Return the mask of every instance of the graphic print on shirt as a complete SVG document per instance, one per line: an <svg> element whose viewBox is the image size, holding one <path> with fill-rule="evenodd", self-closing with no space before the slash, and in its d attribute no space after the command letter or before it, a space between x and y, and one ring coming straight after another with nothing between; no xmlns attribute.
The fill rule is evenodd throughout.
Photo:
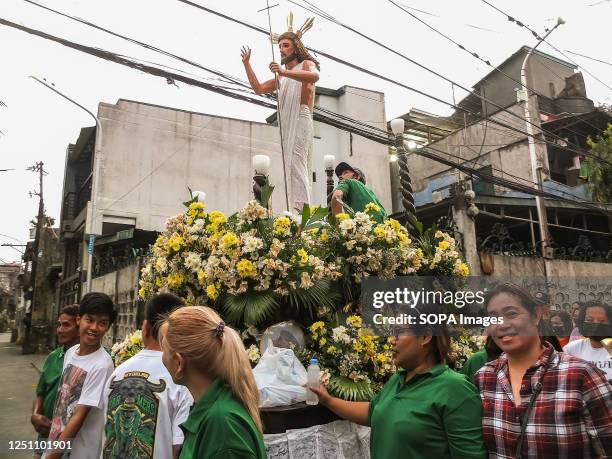
<svg viewBox="0 0 612 459"><path fill-rule="evenodd" d="M76 408L77 403L80 398L83 386L87 375L87 371L71 364L68 364L62 375L58 388L51 429L50 430L49 439L57 439L64 429L73 415Z"/></svg>
<svg viewBox="0 0 612 459"><path fill-rule="evenodd" d="M106 420L105 433L106 439L103 455L104 459L153 459L154 445L159 399L155 393L165 391L166 383L162 378L157 385L148 381L149 373L143 372L127 372L121 380L113 379L110 383L110 390Z"/></svg>

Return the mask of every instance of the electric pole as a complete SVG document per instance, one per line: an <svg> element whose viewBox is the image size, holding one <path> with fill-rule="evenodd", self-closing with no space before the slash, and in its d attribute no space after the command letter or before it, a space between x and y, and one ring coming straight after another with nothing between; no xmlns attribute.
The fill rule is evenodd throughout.
<svg viewBox="0 0 612 459"><path fill-rule="evenodd" d="M31 275L30 288L32 289L31 304L30 312L33 312L35 303L36 285L36 278L40 244L42 230L45 217L43 193L43 176L47 174L44 168L44 163L41 161L26 169L39 174L39 191L30 192L30 196L39 196L39 204L35 235L32 253Z"/></svg>

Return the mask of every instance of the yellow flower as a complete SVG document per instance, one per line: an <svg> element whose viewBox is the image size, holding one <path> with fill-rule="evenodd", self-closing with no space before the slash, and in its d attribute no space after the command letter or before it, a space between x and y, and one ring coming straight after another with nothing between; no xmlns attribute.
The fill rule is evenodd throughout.
<svg viewBox="0 0 612 459"><path fill-rule="evenodd" d="M208 287L207 285L206 292L208 297L213 300L216 300L219 294L217 289L215 285L209 285Z"/></svg>
<svg viewBox="0 0 612 459"><path fill-rule="evenodd" d="M388 219L387 219L385 223L393 229L394 231L399 232L401 228L401 227L400 223L397 220L390 218Z"/></svg>
<svg viewBox="0 0 612 459"><path fill-rule="evenodd" d="M384 364L387 360L386 356L383 354L378 354L376 355L376 359L380 364Z"/></svg>
<svg viewBox="0 0 612 459"><path fill-rule="evenodd" d="M131 339L132 346L133 345L135 345L140 344L141 340L136 336L132 336Z"/></svg>
<svg viewBox="0 0 612 459"><path fill-rule="evenodd" d="M438 245L438 248L442 250L447 250L450 246L449 242L445 240L441 241L440 241Z"/></svg>
<svg viewBox="0 0 612 459"><path fill-rule="evenodd" d="M380 207L374 203L370 202L365 207L364 211L367 213L371 212L376 213L381 211Z"/></svg>
<svg viewBox="0 0 612 459"><path fill-rule="evenodd" d="M162 287L163 283L161 278L159 276L157 279L156 277L155 284L157 288Z"/></svg>
<svg viewBox="0 0 612 459"><path fill-rule="evenodd" d="M460 263L455 270L456 274L460 276L464 277L468 276L470 272L469 269L468 265L465 263Z"/></svg>
<svg viewBox="0 0 612 459"><path fill-rule="evenodd" d="M141 287L138 292L138 296L141 298L144 298L145 296L145 291L144 287Z"/></svg>
<svg viewBox="0 0 612 459"><path fill-rule="evenodd" d="M340 213L336 215L336 218L337 222L341 222L342 221L350 218L350 216L346 213Z"/></svg>
<svg viewBox="0 0 612 459"><path fill-rule="evenodd" d="M216 224L221 224L227 222L227 218L226 217L221 211L215 210L210 213L209 216L211 223Z"/></svg>
<svg viewBox="0 0 612 459"><path fill-rule="evenodd" d="M400 246L404 246L409 244L410 243L410 239L408 237L404 232L400 232L398 235Z"/></svg>
<svg viewBox="0 0 612 459"><path fill-rule="evenodd" d="M307 252L303 249L298 249L297 254L300 258L300 266L304 266L308 261L308 256Z"/></svg>
<svg viewBox="0 0 612 459"><path fill-rule="evenodd" d="M184 281L184 277L183 275L179 273L173 272L168 277L168 286L172 288L176 288L180 287L183 283Z"/></svg>
<svg viewBox="0 0 612 459"><path fill-rule="evenodd" d="M329 346L327 349L327 353L330 353L331 354L336 351L336 347L334 346Z"/></svg>
<svg viewBox="0 0 612 459"><path fill-rule="evenodd" d="M328 241L329 239L328 231L325 229L323 229L319 237L319 242L321 242L323 243Z"/></svg>
<svg viewBox="0 0 612 459"><path fill-rule="evenodd" d="M282 216L275 219L273 223L273 234L278 235L285 235L289 233L291 222L289 218L285 216Z"/></svg>
<svg viewBox="0 0 612 459"><path fill-rule="evenodd" d="M178 252L183 244L184 244L184 239L180 236L175 234L168 240L166 245L168 250L172 250L176 252Z"/></svg>
<svg viewBox="0 0 612 459"><path fill-rule="evenodd" d="M385 229L383 225L378 225L374 228L373 232L374 236L379 239L383 239L385 236Z"/></svg>
<svg viewBox="0 0 612 459"><path fill-rule="evenodd" d="M355 344L354 342L353 348L356 352L360 352L364 350L363 346L360 342L356 342Z"/></svg>
<svg viewBox="0 0 612 459"><path fill-rule="evenodd" d="M325 345L327 341L325 337L323 337L319 340L319 344L321 347Z"/></svg>
<svg viewBox="0 0 612 459"><path fill-rule="evenodd" d="M225 249L229 249L235 246L239 243L239 238L232 232L227 232L221 239L221 243L224 247Z"/></svg>
<svg viewBox="0 0 612 459"><path fill-rule="evenodd" d="M198 273L198 281L202 284L204 284L205 283L206 275L205 271L201 270L199 270Z"/></svg>
<svg viewBox="0 0 612 459"><path fill-rule="evenodd" d="M352 315L353 316L349 316L346 320L347 325L348 325L352 326L356 328L360 328L362 325L362 319L360 316Z"/></svg>
<svg viewBox="0 0 612 459"><path fill-rule="evenodd" d="M310 326L310 331L314 333L318 332L318 331L323 329L324 327L325 326L323 321L319 321L314 323Z"/></svg>
<svg viewBox="0 0 612 459"><path fill-rule="evenodd" d="M238 273L242 278L254 278L257 276L257 272L256 268L253 263L249 260L245 259L241 259L236 266Z"/></svg>

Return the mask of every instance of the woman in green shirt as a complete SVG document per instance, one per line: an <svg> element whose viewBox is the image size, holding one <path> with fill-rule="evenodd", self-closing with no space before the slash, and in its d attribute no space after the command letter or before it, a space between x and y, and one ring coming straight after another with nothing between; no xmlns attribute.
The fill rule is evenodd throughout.
<svg viewBox="0 0 612 459"><path fill-rule="evenodd" d="M449 369L447 365L449 342L448 336L432 336L432 331L413 327L396 331L392 341L395 362L399 370L370 402L351 402L330 396L324 388L313 389L319 397L320 402L341 417L360 424L371 426L370 450L372 459L402 457L417 458L484 458L486 454L482 438L481 420L482 406L477 390L467 378Z"/></svg>
<svg viewBox="0 0 612 459"><path fill-rule="evenodd" d="M258 406L258 391L247 355L238 333L224 324L216 312L207 307L191 306L175 310L165 321L160 330L163 355L162 360L175 383L187 386L195 401L188 418L181 426L185 436L179 459L265 459L266 455Z"/></svg>

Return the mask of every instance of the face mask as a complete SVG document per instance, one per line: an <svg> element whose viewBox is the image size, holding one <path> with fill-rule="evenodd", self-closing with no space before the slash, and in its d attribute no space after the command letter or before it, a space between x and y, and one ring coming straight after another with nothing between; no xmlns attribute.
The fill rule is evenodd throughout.
<svg viewBox="0 0 612 459"><path fill-rule="evenodd" d="M562 324L561 326L556 325L558 326L553 325L552 327L554 335L557 336L565 336L566 334L565 328Z"/></svg>
<svg viewBox="0 0 612 459"><path fill-rule="evenodd" d="M612 337L612 325L604 323L584 322L581 328L581 332L583 336L598 339L600 339Z"/></svg>

